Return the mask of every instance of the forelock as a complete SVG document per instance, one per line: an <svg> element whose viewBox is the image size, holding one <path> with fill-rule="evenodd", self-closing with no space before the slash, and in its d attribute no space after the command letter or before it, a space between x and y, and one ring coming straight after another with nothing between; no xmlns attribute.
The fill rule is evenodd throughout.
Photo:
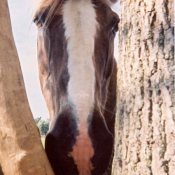
<svg viewBox="0 0 175 175"><path fill-rule="evenodd" d="M63 3L63 2L67 0L39 0L36 2L35 9L35 14L39 11L46 8L50 6L52 10L51 10L50 14L51 12L51 16L53 12L54 12L55 8L59 6L59 4ZM119 0L100 0L110 6L117 2Z"/></svg>
<svg viewBox="0 0 175 175"><path fill-rule="evenodd" d="M39 1L35 1L34 15L33 20L40 12L41 17L42 15L45 11L47 8L48 12L45 20L45 23L49 23L59 7L66 1L69 1L67 0L37 0ZM94 1L102 1L100 2L104 3L110 7L118 1L119 0L91 0ZM49 11L48 9L49 7Z"/></svg>

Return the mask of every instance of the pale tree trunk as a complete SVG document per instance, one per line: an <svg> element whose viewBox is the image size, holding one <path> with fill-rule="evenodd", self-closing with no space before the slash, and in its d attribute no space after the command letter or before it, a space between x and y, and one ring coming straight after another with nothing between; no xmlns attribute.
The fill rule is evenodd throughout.
<svg viewBox="0 0 175 175"><path fill-rule="evenodd" d="M174 23L174 5L173 0L121 0L121 17L119 37L119 55L117 82L118 82L117 93L117 111L116 122L115 155L113 169L113 175L175 175L175 85L174 46L174 31L173 27Z"/></svg>
<svg viewBox="0 0 175 175"><path fill-rule="evenodd" d="M3 171L5 175L47 175L53 175L51 168L41 143L39 133L31 113L27 99L21 70L17 53L12 34L9 12L7 2L7 0L0 0L0 159Z"/></svg>

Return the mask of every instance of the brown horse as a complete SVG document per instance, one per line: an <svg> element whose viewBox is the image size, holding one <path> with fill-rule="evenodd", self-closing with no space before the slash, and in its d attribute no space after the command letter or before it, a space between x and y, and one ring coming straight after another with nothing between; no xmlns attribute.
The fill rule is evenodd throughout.
<svg viewBox="0 0 175 175"><path fill-rule="evenodd" d="M118 29L119 18L117 14L112 11L110 7L111 2L107 0L42 0L36 12L34 21L38 27L38 53L39 73L42 91L51 116L50 128L46 138L46 143L45 147L48 158L56 175L102 175L108 172L110 173L114 141L114 126L116 106L116 63L113 55L115 34Z"/></svg>

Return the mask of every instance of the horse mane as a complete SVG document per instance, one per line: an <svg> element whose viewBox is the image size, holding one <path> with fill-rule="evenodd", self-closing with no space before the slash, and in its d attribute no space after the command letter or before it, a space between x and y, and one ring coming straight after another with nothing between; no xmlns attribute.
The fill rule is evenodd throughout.
<svg viewBox="0 0 175 175"><path fill-rule="evenodd" d="M36 15L36 14L44 9L47 9L45 8L50 7L49 12L47 15L46 22L48 22L51 17L52 17L55 12L55 10L66 0L38 0L36 6L34 14L34 18ZM119 0L100 0L109 6L111 6Z"/></svg>

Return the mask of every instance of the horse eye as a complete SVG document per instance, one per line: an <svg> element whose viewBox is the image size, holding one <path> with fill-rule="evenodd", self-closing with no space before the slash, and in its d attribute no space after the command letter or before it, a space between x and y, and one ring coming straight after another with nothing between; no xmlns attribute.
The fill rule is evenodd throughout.
<svg viewBox="0 0 175 175"><path fill-rule="evenodd" d="M40 18L37 16L36 16L33 21L36 25L38 28L42 27L42 23L41 20L42 22L41 18Z"/></svg>
<svg viewBox="0 0 175 175"><path fill-rule="evenodd" d="M36 23L36 25L38 28L42 27L42 23L40 22L38 23Z"/></svg>
<svg viewBox="0 0 175 175"><path fill-rule="evenodd" d="M38 13L36 15L33 20L33 21L36 25L38 28L42 27L45 22L47 16L48 10L49 9L45 9L43 10L42 10Z"/></svg>
<svg viewBox="0 0 175 175"><path fill-rule="evenodd" d="M41 22L37 22L37 24L35 21L35 23L38 28L42 27L42 23Z"/></svg>
<svg viewBox="0 0 175 175"><path fill-rule="evenodd" d="M118 23L116 23L112 26L111 31L111 32L115 34L118 30Z"/></svg>

